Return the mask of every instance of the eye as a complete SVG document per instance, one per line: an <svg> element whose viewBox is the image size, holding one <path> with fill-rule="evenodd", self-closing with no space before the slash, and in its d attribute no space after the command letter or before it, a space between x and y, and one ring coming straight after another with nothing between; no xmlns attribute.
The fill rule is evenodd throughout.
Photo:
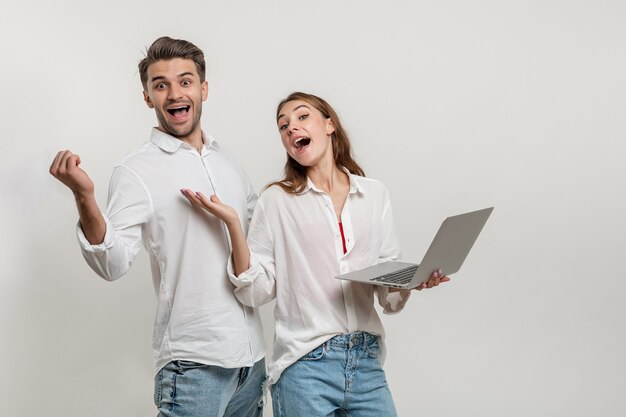
<svg viewBox="0 0 626 417"><path fill-rule="evenodd" d="M289 124L281 124L283 125L279 125L279 130L282 131L286 129L288 125Z"/></svg>
<svg viewBox="0 0 626 417"><path fill-rule="evenodd" d="M299 120L306 120L304 119L308 118L309 114L302 114L304 115L299 116Z"/></svg>
<svg viewBox="0 0 626 417"><path fill-rule="evenodd" d="M191 83L191 81L189 80L183 80L181 83L181 85L185 86L189 86Z"/></svg>
<svg viewBox="0 0 626 417"><path fill-rule="evenodd" d="M155 84L155 89L162 89L166 87L166 84L162 82Z"/></svg>

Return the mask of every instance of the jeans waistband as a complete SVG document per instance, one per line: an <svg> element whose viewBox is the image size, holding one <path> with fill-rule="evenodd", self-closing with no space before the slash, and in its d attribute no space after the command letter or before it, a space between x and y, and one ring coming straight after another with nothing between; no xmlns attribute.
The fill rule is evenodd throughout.
<svg viewBox="0 0 626 417"><path fill-rule="evenodd" d="M368 345L378 339L378 336L365 332L352 332L354 333L343 334L335 336L326 342L329 345L339 347L351 347L364 345Z"/></svg>

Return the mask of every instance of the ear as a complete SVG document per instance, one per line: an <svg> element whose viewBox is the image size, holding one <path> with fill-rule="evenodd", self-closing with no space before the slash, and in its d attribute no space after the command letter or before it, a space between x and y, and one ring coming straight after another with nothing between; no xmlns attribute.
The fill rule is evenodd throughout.
<svg viewBox="0 0 626 417"><path fill-rule="evenodd" d="M206 101L206 100L208 96L208 91L209 85L208 87L208 82L205 80L202 84L202 101Z"/></svg>
<svg viewBox="0 0 626 417"><path fill-rule="evenodd" d="M143 96L144 100L149 108L154 108L154 103L153 105L152 101L146 91L144 89L143 94Z"/></svg>
<svg viewBox="0 0 626 417"><path fill-rule="evenodd" d="M335 127L333 123L331 118L327 118L326 121L326 134L329 135L335 132Z"/></svg>

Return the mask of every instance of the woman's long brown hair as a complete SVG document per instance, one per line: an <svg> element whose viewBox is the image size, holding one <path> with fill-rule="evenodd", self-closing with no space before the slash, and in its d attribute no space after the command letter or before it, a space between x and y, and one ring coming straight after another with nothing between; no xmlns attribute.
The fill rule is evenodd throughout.
<svg viewBox="0 0 626 417"><path fill-rule="evenodd" d="M331 141L333 148L333 155L336 166L345 168L354 175L365 176L363 169L357 163L354 159L352 153L349 138L335 110L323 99L314 95L301 92L294 92L280 102L277 107L276 115L277 121L281 109L286 103L296 100L304 101L319 110L326 119L331 119L335 130L331 135ZM284 179L269 184L267 188L273 185L278 185L286 192L290 194L298 194L305 190L307 183L307 168L301 165L287 153L287 161L284 168Z"/></svg>

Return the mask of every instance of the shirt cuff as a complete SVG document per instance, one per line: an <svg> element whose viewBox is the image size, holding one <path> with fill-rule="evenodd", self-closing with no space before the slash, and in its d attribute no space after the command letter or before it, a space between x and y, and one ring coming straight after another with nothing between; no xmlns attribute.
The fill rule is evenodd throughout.
<svg viewBox="0 0 626 417"><path fill-rule="evenodd" d="M412 291L413 290L403 289L399 291L390 292L388 287L380 287L378 291L379 291L379 300L382 300L381 305L382 305L384 314L394 314L399 312L403 309L411 295Z"/></svg>
<svg viewBox="0 0 626 417"><path fill-rule="evenodd" d="M113 233L111 232L112 228L108 219L103 215L105 222L106 226L105 235L102 243L92 245L86 238L83 231L79 221L76 226L76 233L79 244L82 250L86 252L101 252L105 251L113 246Z"/></svg>
<svg viewBox="0 0 626 417"><path fill-rule="evenodd" d="M233 285L237 287L242 287L250 285L254 280L257 274L258 269L260 266L258 262L251 252L249 252L249 257L250 267L248 270L244 271L238 276L235 274L234 267L232 259L232 249L228 257L227 270L228 276Z"/></svg>

